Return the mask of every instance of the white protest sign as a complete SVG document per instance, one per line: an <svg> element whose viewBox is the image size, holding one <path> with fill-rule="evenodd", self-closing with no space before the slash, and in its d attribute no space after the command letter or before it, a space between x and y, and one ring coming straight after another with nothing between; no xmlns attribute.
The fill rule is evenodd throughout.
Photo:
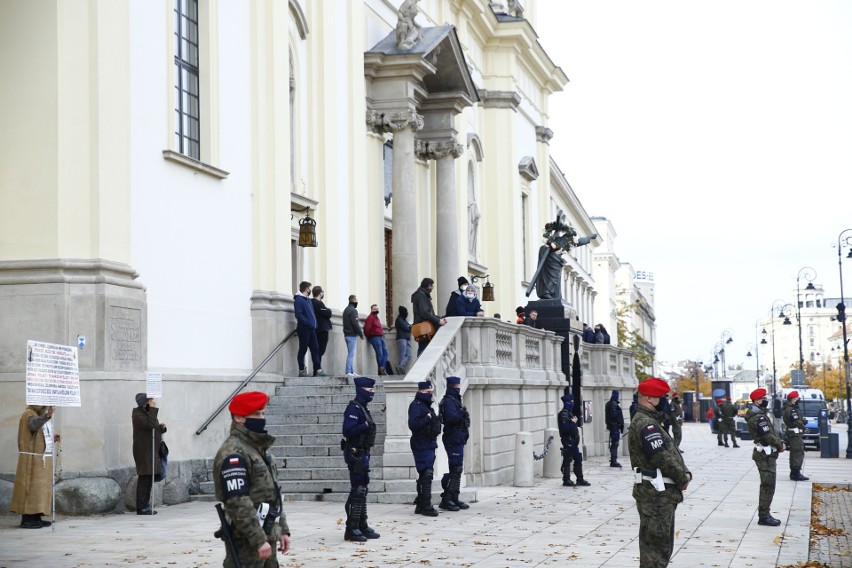
<svg viewBox="0 0 852 568"><path fill-rule="evenodd" d="M29 340L27 344L26 367L26 404L31 405L77 407L81 406L78 360L76 347Z"/></svg>
<svg viewBox="0 0 852 568"><path fill-rule="evenodd" d="M147 372L146 379L146 393L149 398L162 398L162 373L158 372Z"/></svg>

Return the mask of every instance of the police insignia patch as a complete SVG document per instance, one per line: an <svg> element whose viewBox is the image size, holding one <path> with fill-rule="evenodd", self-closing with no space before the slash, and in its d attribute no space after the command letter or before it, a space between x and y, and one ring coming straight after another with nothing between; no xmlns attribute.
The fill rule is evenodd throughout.
<svg viewBox="0 0 852 568"><path fill-rule="evenodd" d="M245 496L249 495L249 490L247 465L243 457L238 454L232 454L225 458L221 467L220 474L220 480L223 493L225 499L238 496Z"/></svg>
<svg viewBox="0 0 852 568"><path fill-rule="evenodd" d="M665 448L665 441L659 429L654 424L649 424L642 429L641 434L644 452L647 457L663 451Z"/></svg>

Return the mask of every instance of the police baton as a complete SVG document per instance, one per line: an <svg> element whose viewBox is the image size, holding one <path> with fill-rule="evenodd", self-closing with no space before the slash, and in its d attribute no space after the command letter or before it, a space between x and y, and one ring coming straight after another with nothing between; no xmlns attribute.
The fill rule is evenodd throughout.
<svg viewBox="0 0 852 568"><path fill-rule="evenodd" d="M224 540L229 551L234 560L235 568L242 568L239 557L236 545L234 541L230 525L226 517L221 503L217 503L215 506L220 520L221 525L220 529L215 532L214 537Z"/></svg>

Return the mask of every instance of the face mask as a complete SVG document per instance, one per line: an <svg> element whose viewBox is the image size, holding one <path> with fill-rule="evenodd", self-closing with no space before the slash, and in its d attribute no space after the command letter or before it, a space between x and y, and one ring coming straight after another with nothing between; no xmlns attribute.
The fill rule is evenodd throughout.
<svg viewBox="0 0 852 568"><path fill-rule="evenodd" d="M358 304L358 302L354 302L353 304L352 302L352 306L355 308L357 308Z"/></svg>
<svg viewBox="0 0 852 568"><path fill-rule="evenodd" d="M468 300L471 300L475 298L475 294L470 293L466 293L465 296Z"/></svg>
<svg viewBox="0 0 852 568"><path fill-rule="evenodd" d="M370 392L359 388L357 394L356 398L363 402L368 403L372 401L374 397L375 392Z"/></svg>
<svg viewBox="0 0 852 568"><path fill-rule="evenodd" d="M462 285L461 285L459 289L462 291L465 291L467 289L468 285L464 284Z"/></svg>
<svg viewBox="0 0 852 568"><path fill-rule="evenodd" d="M661 398L659 402L655 405L655 410L658 412L663 412L665 408L665 399Z"/></svg>
<svg viewBox="0 0 852 568"><path fill-rule="evenodd" d="M376 315L379 313L379 310L376 310L372 311L373 314Z"/></svg>
<svg viewBox="0 0 852 568"><path fill-rule="evenodd" d="M769 401L768 400L764 400L760 402L759 406L764 409L768 407L769 403Z"/></svg>
<svg viewBox="0 0 852 568"><path fill-rule="evenodd" d="M265 433L266 431L265 427L266 423L266 420L262 418L246 418L245 424L246 428L254 432L259 433Z"/></svg>

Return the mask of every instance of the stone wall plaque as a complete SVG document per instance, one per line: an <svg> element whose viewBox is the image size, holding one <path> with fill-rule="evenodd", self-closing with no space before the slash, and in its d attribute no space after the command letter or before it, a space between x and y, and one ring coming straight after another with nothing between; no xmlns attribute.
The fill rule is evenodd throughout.
<svg viewBox="0 0 852 568"><path fill-rule="evenodd" d="M114 305L110 305L107 312L107 324L106 335L108 346L108 359L111 364L118 367L131 366L136 367L142 356L142 314L140 309Z"/></svg>

